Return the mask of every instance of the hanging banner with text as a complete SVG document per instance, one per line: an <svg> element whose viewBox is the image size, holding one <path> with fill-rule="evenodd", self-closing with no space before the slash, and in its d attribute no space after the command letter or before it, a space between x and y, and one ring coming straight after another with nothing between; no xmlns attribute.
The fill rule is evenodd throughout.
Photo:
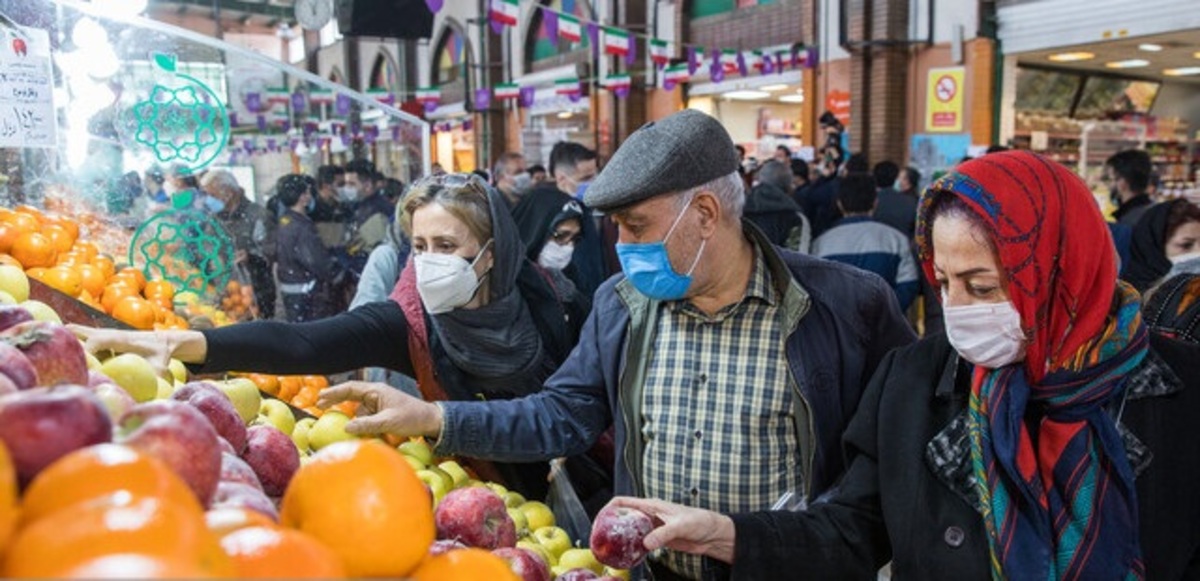
<svg viewBox="0 0 1200 581"><path fill-rule="evenodd" d="M950 133L961 132L963 127L964 77L964 67L931 68L928 77L926 100L925 131L929 133L945 132Z"/></svg>

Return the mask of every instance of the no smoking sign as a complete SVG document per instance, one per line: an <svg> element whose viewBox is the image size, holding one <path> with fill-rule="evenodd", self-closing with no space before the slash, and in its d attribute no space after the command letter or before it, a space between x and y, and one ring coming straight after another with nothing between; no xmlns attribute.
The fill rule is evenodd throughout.
<svg viewBox="0 0 1200 581"><path fill-rule="evenodd" d="M957 93L958 88L955 79L949 75L944 75L937 79L935 87L935 94L937 99L944 103L948 103L954 98Z"/></svg>

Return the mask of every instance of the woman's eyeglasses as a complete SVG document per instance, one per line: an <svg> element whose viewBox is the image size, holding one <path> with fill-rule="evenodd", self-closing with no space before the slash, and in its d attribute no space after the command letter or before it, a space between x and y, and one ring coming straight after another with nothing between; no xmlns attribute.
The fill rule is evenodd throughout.
<svg viewBox="0 0 1200 581"><path fill-rule="evenodd" d="M574 243L578 241L581 237L581 232L568 230L557 230L551 235L551 239L558 244L563 245Z"/></svg>

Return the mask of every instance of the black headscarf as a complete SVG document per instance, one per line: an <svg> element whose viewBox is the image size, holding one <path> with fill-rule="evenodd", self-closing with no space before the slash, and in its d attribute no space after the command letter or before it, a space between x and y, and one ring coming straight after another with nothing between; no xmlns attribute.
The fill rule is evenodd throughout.
<svg viewBox="0 0 1200 581"><path fill-rule="evenodd" d="M1165 253L1168 218L1176 203L1190 203L1185 200L1175 200L1154 205L1147 209L1133 228L1129 264L1125 266L1122 277L1139 291L1143 293L1170 271L1172 265Z"/></svg>
<svg viewBox="0 0 1200 581"><path fill-rule="evenodd" d="M512 211L512 216L521 239L526 249L526 256L535 263L553 228L563 221L572 217L578 219L582 216L579 204L572 198L563 193L551 184L543 184L524 196ZM568 209L573 206L573 213Z"/></svg>

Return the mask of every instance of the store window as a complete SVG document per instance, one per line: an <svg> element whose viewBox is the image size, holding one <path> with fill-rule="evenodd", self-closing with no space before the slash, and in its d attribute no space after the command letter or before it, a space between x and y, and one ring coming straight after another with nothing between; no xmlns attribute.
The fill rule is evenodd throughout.
<svg viewBox="0 0 1200 581"><path fill-rule="evenodd" d="M377 56L372 67L369 83L369 88L374 89L386 89L390 91L396 91L398 87L397 70L396 66L390 55L381 51Z"/></svg>
<svg viewBox="0 0 1200 581"><path fill-rule="evenodd" d="M578 42L573 42L556 35L552 37L545 24L542 11L537 11L531 27L526 53L532 63L562 60L561 56L575 53L585 55L584 50L590 45L588 36L585 31ZM582 0L551 0L542 4L552 10L559 13L573 15L583 21L592 21L594 17L590 4Z"/></svg>
<svg viewBox="0 0 1200 581"><path fill-rule="evenodd" d="M1082 79L1079 75L1050 70L1019 68L1017 74L1017 98L1016 109L1022 111L1044 111L1068 116Z"/></svg>
<svg viewBox="0 0 1200 581"><path fill-rule="evenodd" d="M439 85L451 83L465 77L466 60L466 50L463 33L452 26L447 26L438 45L436 52L434 84Z"/></svg>
<svg viewBox="0 0 1200 581"><path fill-rule="evenodd" d="M1078 118L1103 118L1119 113L1145 113L1149 111L1160 86L1157 82L1139 81L1110 77L1102 77L1092 76L1087 79L1083 87L1079 102L1075 109L1074 116Z"/></svg>

